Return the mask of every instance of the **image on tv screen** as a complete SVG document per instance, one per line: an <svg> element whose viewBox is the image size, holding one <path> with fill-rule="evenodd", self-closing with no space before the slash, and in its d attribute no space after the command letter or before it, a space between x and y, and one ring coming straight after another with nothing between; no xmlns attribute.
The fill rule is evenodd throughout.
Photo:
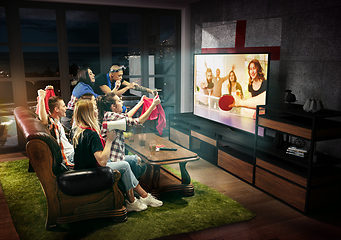
<svg viewBox="0 0 341 240"><path fill-rule="evenodd" d="M229 54L194 54L194 114L201 117L205 118L236 128L253 133L255 132L255 122L256 106L266 104L266 99L268 84L269 61L270 57L269 53L247 54L227 53ZM233 100L227 104L224 100L229 98Z"/></svg>

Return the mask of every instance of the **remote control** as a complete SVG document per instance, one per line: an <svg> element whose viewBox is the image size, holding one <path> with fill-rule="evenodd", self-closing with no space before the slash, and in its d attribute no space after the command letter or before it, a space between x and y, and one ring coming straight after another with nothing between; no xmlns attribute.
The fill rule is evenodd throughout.
<svg viewBox="0 0 341 240"><path fill-rule="evenodd" d="M172 151L177 151L177 149L175 148L170 148L163 147L159 148L159 150Z"/></svg>

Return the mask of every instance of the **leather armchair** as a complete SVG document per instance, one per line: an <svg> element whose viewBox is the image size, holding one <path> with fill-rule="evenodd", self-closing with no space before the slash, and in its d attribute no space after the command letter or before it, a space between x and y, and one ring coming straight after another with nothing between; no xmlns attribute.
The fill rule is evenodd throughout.
<svg viewBox="0 0 341 240"><path fill-rule="evenodd" d="M118 187L118 182L120 178L120 173L107 167L82 170L69 170L63 165L61 151L57 142L37 117L37 115L25 107L18 107L14 109L14 114L18 128L22 132L26 142L26 150L30 163L39 179L47 201L47 209L46 230L60 224L94 218L106 217L110 217L117 222L121 222L127 220L127 212L124 206L124 198L122 193Z"/></svg>

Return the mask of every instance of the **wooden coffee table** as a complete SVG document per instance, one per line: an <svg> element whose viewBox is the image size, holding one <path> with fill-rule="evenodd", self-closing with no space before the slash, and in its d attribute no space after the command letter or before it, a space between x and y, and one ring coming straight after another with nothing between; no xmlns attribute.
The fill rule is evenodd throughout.
<svg viewBox="0 0 341 240"><path fill-rule="evenodd" d="M141 157L143 161L147 164L147 168L146 172L139 180L141 185L147 192L151 192L153 195L158 196L163 193L173 191L180 191L183 195L188 196L194 195L194 188L191 183L191 179L186 167L187 162L199 160L199 156L195 153L188 150L166 139L160 137L152 133L142 133L146 135L146 139L145 146L140 146L139 140L138 136L141 134L134 134L134 141L125 140L126 149L135 154ZM176 148L178 151L157 151L154 155L150 155L149 144L151 140L155 141L157 145L163 145L168 148ZM175 163L179 163L181 174L181 178L175 175L163 167L161 166Z"/></svg>

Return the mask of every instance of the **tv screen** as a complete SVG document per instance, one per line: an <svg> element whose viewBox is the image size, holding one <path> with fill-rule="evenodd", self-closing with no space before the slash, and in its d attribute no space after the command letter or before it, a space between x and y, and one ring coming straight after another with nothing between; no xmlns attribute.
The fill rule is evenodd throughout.
<svg viewBox="0 0 341 240"><path fill-rule="evenodd" d="M229 53L225 54L194 54L194 114L201 117L252 133L255 133L255 124L256 106L266 104L266 98L268 86L268 79L270 55L269 53L248 54ZM232 99L232 102L228 103L227 99Z"/></svg>

